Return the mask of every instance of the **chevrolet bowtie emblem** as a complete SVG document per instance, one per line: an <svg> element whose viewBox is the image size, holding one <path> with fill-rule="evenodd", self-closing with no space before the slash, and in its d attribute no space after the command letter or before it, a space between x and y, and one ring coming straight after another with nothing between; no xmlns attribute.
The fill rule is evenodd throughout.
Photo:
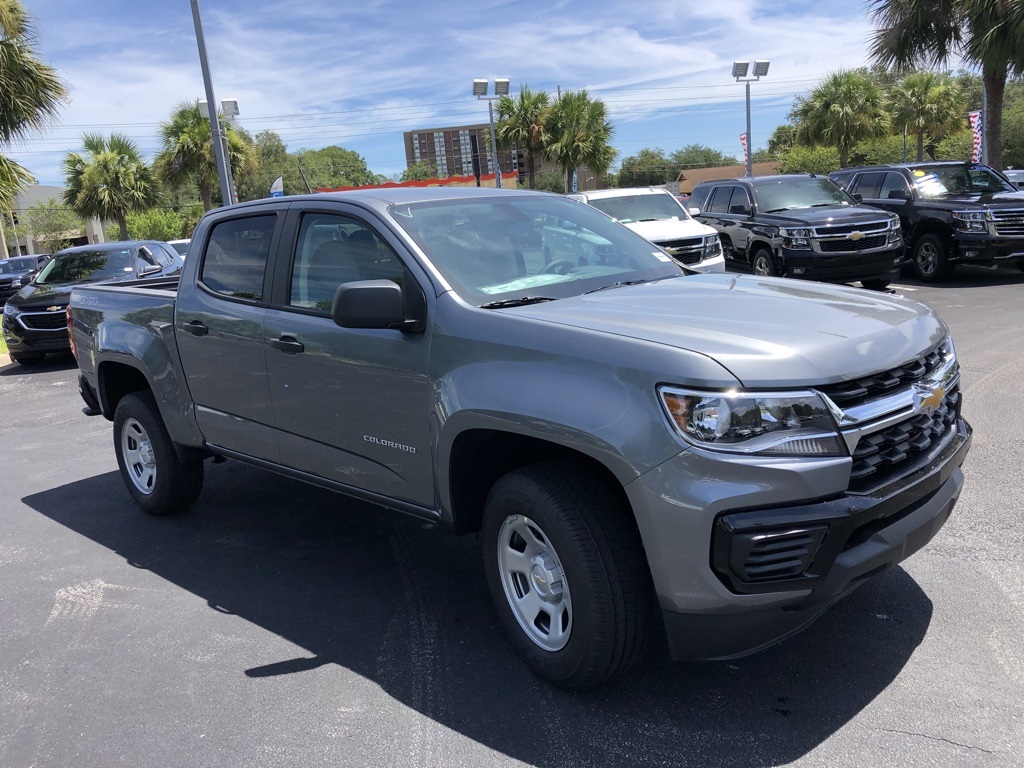
<svg viewBox="0 0 1024 768"><path fill-rule="evenodd" d="M940 407L947 393L946 389L940 385L935 385L934 388L925 384L916 384L914 389L913 398L914 413L929 415L933 413Z"/></svg>
<svg viewBox="0 0 1024 768"><path fill-rule="evenodd" d="M859 231L855 231L847 235L847 239L855 241L864 238L864 233Z"/></svg>
<svg viewBox="0 0 1024 768"><path fill-rule="evenodd" d="M46 308L46 311L50 312L54 312L59 310L62 308L59 306L54 305Z"/></svg>

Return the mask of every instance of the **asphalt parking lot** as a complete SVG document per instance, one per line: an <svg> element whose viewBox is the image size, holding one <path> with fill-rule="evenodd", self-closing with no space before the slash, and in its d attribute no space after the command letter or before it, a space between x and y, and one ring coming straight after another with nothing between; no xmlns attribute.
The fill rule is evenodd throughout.
<svg viewBox="0 0 1024 768"><path fill-rule="evenodd" d="M1015 270L963 269L952 283L934 287L903 281L894 290L935 308L951 327L963 369L964 411L976 430L965 490L951 519L929 547L863 586L798 637L743 660L686 666L650 661L633 675L585 696L564 693L529 675L506 641L488 598L477 540L232 462L208 464L205 491L189 513L169 520L146 517L134 507L118 475L108 421L82 416L72 357L54 357L41 367L0 366L0 765L12 768L63 766L543 766L1021 766L1024 762L1024 480L1024 274Z"/></svg>

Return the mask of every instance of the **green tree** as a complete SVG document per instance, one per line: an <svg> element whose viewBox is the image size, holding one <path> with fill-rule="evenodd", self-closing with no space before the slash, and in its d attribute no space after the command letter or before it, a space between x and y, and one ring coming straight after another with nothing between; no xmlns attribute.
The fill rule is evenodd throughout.
<svg viewBox="0 0 1024 768"><path fill-rule="evenodd" d="M521 85L519 94L515 97L504 96L499 99L497 105L498 121L495 126L495 132L498 148L509 149L515 148L522 153L527 172L529 189L535 189L536 164L537 158L543 153L548 138L546 122L550 104L550 97L546 91L533 91L526 85Z"/></svg>
<svg viewBox="0 0 1024 768"><path fill-rule="evenodd" d="M828 146L807 147L800 145L794 145L780 154L779 163L779 173L811 173L826 175L840 167L839 160L839 154L836 148Z"/></svg>
<svg viewBox="0 0 1024 768"><path fill-rule="evenodd" d="M987 105L985 136L988 161L998 168L1002 166L1002 124L1004 95L1008 76L1024 74L1024 9L1018 0L872 0L869 4L876 27L871 44L871 54L875 61L884 66L905 70L919 65L944 67L951 61L963 60L980 68Z"/></svg>
<svg viewBox="0 0 1024 768"><path fill-rule="evenodd" d="M652 149L645 148L633 156L625 158L622 162L618 178L619 184L623 187L661 185L676 179L678 172L675 166L666 156L663 150L659 148Z"/></svg>
<svg viewBox="0 0 1024 768"><path fill-rule="evenodd" d="M768 152L774 156L778 156L785 150L794 145L796 129L792 124L786 123L776 127L769 138L767 146Z"/></svg>
<svg viewBox="0 0 1024 768"><path fill-rule="evenodd" d="M55 118L61 105L66 102L68 95L65 87L54 69L40 60L35 49L37 38L33 23L20 0L0 0L0 147L6 147L43 128ZM25 168L0 154L0 207L9 211L17 192L35 180Z"/></svg>
<svg viewBox="0 0 1024 768"><path fill-rule="evenodd" d="M365 159L355 151L332 145L318 150L302 149L292 155L293 160L300 166L312 190L352 186L360 186L378 183L378 178L367 166Z"/></svg>
<svg viewBox="0 0 1024 768"><path fill-rule="evenodd" d="M83 220L62 203L53 198L37 203L23 212L23 218L35 239L40 242L46 252L53 253L70 244L72 240L80 236L85 227Z"/></svg>
<svg viewBox="0 0 1024 768"><path fill-rule="evenodd" d="M860 142L852 148L850 158L851 165L856 166L895 163L902 163L904 159L904 139L902 131L898 134L892 134Z"/></svg>
<svg viewBox="0 0 1024 768"><path fill-rule="evenodd" d="M565 177L561 172L552 170L542 171L536 174L536 190L552 192L563 194L565 191Z"/></svg>
<svg viewBox="0 0 1024 768"><path fill-rule="evenodd" d="M198 102L183 102L176 106L169 121L162 124L160 129L163 147L153 164L160 179L172 190L178 190L189 184L196 184L205 211L213 209L213 192L220 185L210 121L201 114ZM221 119L221 127L226 139L227 153L233 176L240 179L250 172L258 163L255 150L227 120Z"/></svg>
<svg viewBox="0 0 1024 768"><path fill-rule="evenodd" d="M564 191L568 192L570 188L570 178L574 169L585 165L597 175L605 174L618 153L610 144L615 129L607 118L604 102L590 97L586 90L565 92L554 102L546 114L545 131L547 135L544 151L545 156L557 163L563 172Z"/></svg>
<svg viewBox="0 0 1024 768"><path fill-rule="evenodd" d="M131 212L126 217L128 237L133 240L160 240L164 241L181 238L183 224L181 216L173 210L162 208L153 208L143 211ZM118 233L115 228L111 227L106 230L107 237L111 239L118 239Z"/></svg>
<svg viewBox="0 0 1024 768"><path fill-rule="evenodd" d="M892 123L895 130L903 126L916 138L916 161L924 161L925 137L940 137L949 131L962 127L964 107L963 97L955 81L948 75L929 71L909 72L888 91Z"/></svg>
<svg viewBox="0 0 1024 768"><path fill-rule="evenodd" d="M951 160L970 161L974 150L973 141L973 131L967 128L959 132L948 134L935 146L935 160Z"/></svg>
<svg viewBox="0 0 1024 768"><path fill-rule="evenodd" d="M143 160L134 142L122 133L112 133L109 140L99 134L84 134L83 139L84 154L70 151L63 159L62 168L66 178L66 187L62 201L84 219L94 216L115 220L118 225L121 239L128 239L126 217L129 212L148 208L155 204L157 198L155 182L149 168Z"/></svg>
<svg viewBox="0 0 1024 768"><path fill-rule="evenodd" d="M890 133L890 121L885 109L883 93L875 79L864 70L841 70L831 74L805 98L798 98L789 117L796 121L796 142L808 146L823 145L837 147L841 167L847 167L851 148L861 141Z"/></svg>
<svg viewBox="0 0 1024 768"><path fill-rule="evenodd" d="M676 175L681 171L694 168L700 168L717 167L737 164L738 162L736 158L709 147L699 144L690 144L672 153L670 160L674 167Z"/></svg>
<svg viewBox="0 0 1024 768"><path fill-rule="evenodd" d="M436 178L440 175L436 165L427 161L420 161L411 165L403 171L400 177L400 182L413 181L423 181Z"/></svg>

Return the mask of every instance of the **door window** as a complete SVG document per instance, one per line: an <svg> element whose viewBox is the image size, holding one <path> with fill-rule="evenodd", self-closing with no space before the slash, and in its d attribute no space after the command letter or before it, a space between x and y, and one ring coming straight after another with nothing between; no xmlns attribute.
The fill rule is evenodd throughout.
<svg viewBox="0 0 1024 768"><path fill-rule="evenodd" d="M751 215L751 205L749 197L746 190L740 186L734 186L729 205L729 212L738 215Z"/></svg>
<svg viewBox="0 0 1024 768"><path fill-rule="evenodd" d="M894 172L887 172L885 176L879 195L881 199L906 199L910 192L908 184L902 174ZM895 195L891 194L895 191Z"/></svg>
<svg viewBox="0 0 1024 768"><path fill-rule="evenodd" d="M221 221L213 226L207 244L199 279L203 285L214 292L233 298L260 301L263 297L265 270L277 216L272 214Z"/></svg>
<svg viewBox="0 0 1024 768"><path fill-rule="evenodd" d="M854 193L860 194L863 199L879 199L880 195L880 188L885 174L881 173L865 173L859 177L853 190Z"/></svg>
<svg viewBox="0 0 1024 768"><path fill-rule="evenodd" d="M335 214L309 213L302 217L296 253L293 261L289 299L289 305L329 313L337 287L343 283L366 280L390 279L401 284L404 268L390 246L368 226L356 219Z"/></svg>
<svg viewBox="0 0 1024 768"><path fill-rule="evenodd" d="M727 213L732 192L732 186L721 186L715 188L708 205L708 210L712 212L721 213Z"/></svg>

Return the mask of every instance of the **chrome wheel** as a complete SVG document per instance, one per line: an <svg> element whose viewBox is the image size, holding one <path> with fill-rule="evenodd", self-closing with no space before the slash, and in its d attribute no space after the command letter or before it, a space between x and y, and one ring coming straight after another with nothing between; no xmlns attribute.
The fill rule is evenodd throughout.
<svg viewBox="0 0 1024 768"><path fill-rule="evenodd" d="M916 258L917 266L919 271L922 276L928 276L932 275L936 272L939 262L939 254L936 245L930 241L924 241L919 245Z"/></svg>
<svg viewBox="0 0 1024 768"><path fill-rule="evenodd" d="M549 538L535 521L520 515L512 515L506 518L499 531L497 547L497 561L504 593L513 614L522 629L534 644L544 650L552 652L564 649L571 635L573 614L570 591L561 562Z"/></svg>
<svg viewBox="0 0 1024 768"><path fill-rule="evenodd" d="M151 441L147 432L140 422L133 418L128 418L123 423L121 433L121 450L128 476L135 487L141 493L147 495L151 494L155 487L157 476L156 458Z"/></svg>
<svg viewBox="0 0 1024 768"><path fill-rule="evenodd" d="M769 256L762 251L758 253L755 257L753 265L753 273L758 276L772 276L773 273Z"/></svg>

